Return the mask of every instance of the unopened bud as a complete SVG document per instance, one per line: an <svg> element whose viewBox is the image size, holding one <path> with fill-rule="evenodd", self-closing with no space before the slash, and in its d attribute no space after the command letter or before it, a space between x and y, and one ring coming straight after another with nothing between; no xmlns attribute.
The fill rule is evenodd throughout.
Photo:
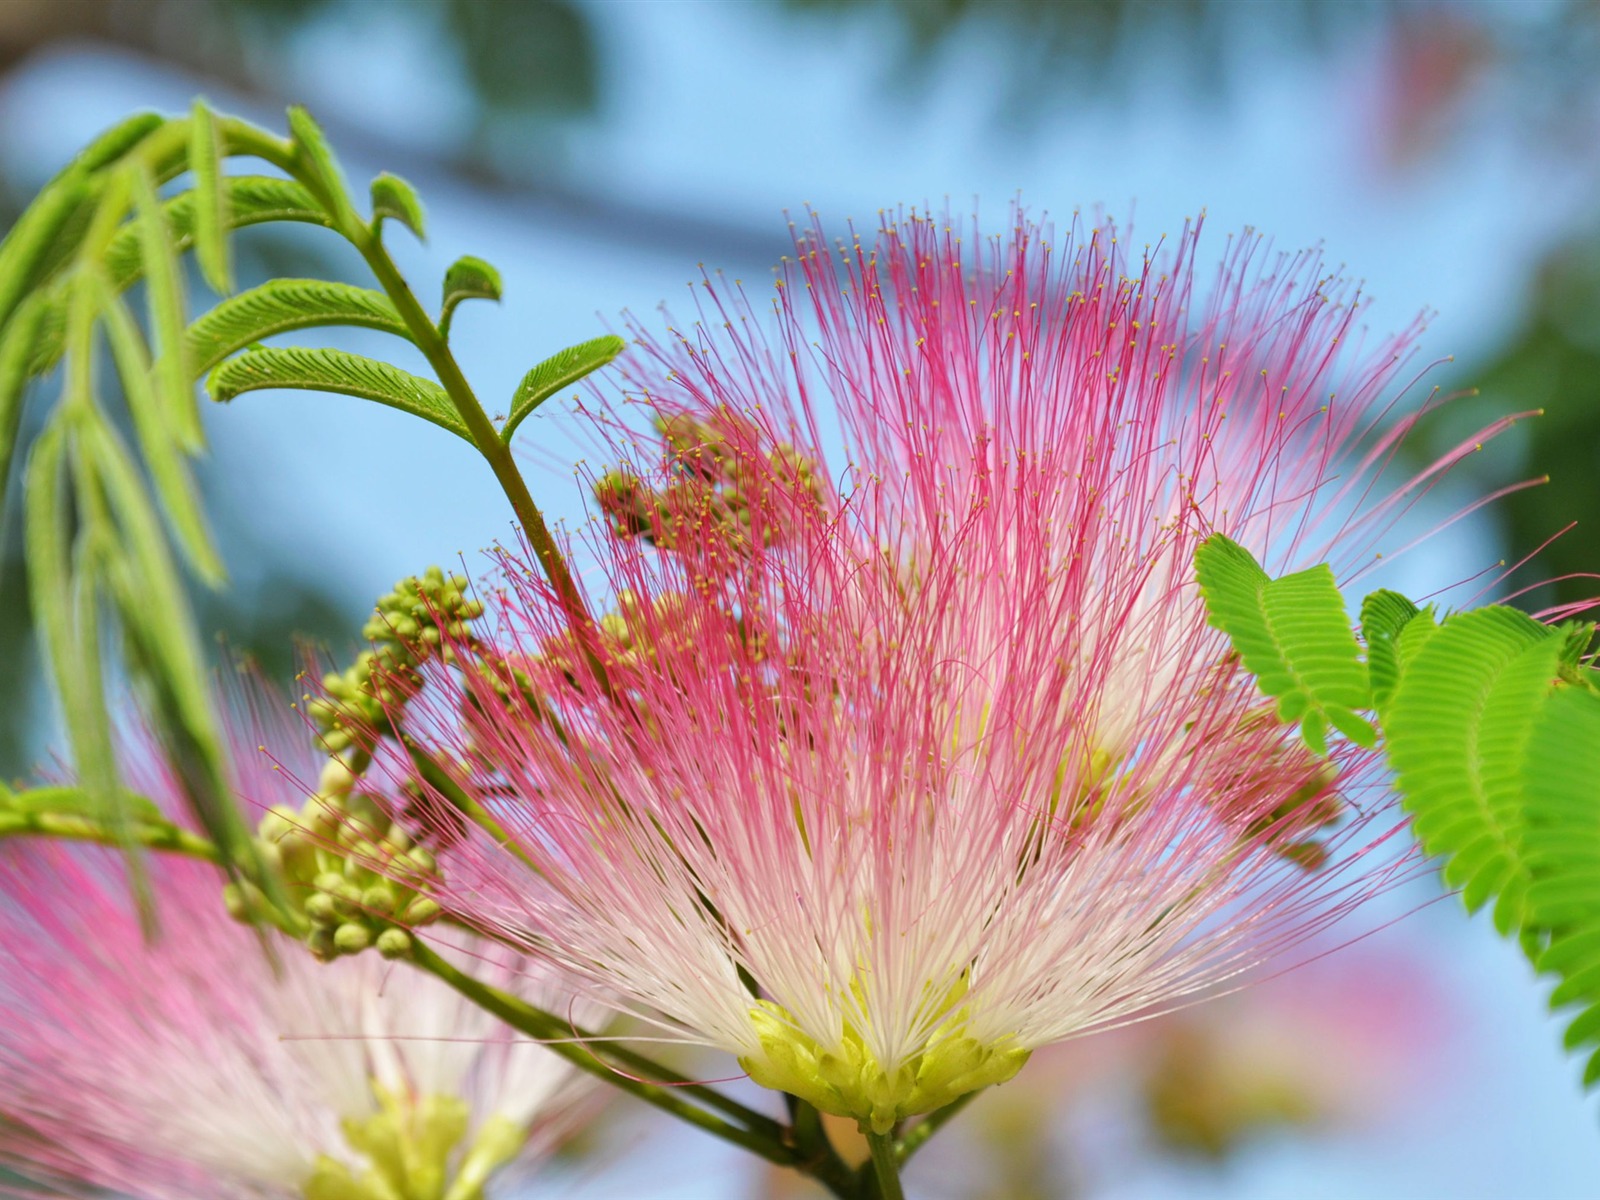
<svg viewBox="0 0 1600 1200"><path fill-rule="evenodd" d="M351 922L340 925L333 934L333 944L341 954L356 954L368 948L372 941L371 933L365 925Z"/></svg>
<svg viewBox="0 0 1600 1200"><path fill-rule="evenodd" d="M375 942L376 948L381 955L389 960L408 956L412 947L412 938L403 930L391 927L380 933Z"/></svg>
<svg viewBox="0 0 1600 1200"><path fill-rule="evenodd" d="M426 925L438 919L442 910L436 902L426 897L417 897L406 910L403 918L408 925L415 926Z"/></svg>

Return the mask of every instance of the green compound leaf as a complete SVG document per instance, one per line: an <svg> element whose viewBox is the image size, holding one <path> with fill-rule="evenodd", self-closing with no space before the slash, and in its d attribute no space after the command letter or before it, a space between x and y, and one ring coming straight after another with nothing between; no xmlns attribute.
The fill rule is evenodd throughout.
<svg viewBox="0 0 1600 1200"><path fill-rule="evenodd" d="M274 221L293 221L330 227L332 221L307 189L292 181L262 176L224 177L227 198L225 208L230 230ZM58 363L64 347L66 298L65 282L40 295L45 309L28 370L33 377L44 374ZM103 257L104 271L117 292L124 291L144 275L142 228L138 223L128 223L116 232ZM173 251L180 255L195 244L197 199L193 191L186 191L163 204L163 210Z"/></svg>
<svg viewBox="0 0 1600 1200"><path fill-rule="evenodd" d="M247 391L278 388L325 391L363 398L397 408L430 421L470 441L470 435L442 386L378 361L338 350L298 348L261 348L226 361L212 372L207 387L214 401L226 402Z"/></svg>
<svg viewBox="0 0 1600 1200"><path fill-rule="evenodd" d="M228 191L224 185L221 164L223 148L211 110L197 99L192 108L190 120L189 166L194 175L194 247L202 274L209 286L220 295L230 294L234 289L230 245L227 234L231 227L227 211Z"/></svg>
<svg viewBox="0 0 1600 1200"><path fill-rule="evenodd" d="M1367 648L1368 672L1374 707L1382 711L1399 680L1401 669L1398 639L1405 626L1421 611L1409 599L1393 591L1379 590L1368 595L1363 602L1361 612L1362 636Z"/></svg>
<svg viewBox="0 0 1600 1200"><path fill-rule="evenodd" d="M1331 569L1325 564L1274 580L1267 575L1246 549L1222 535L1208 538L1196 553L1196 574L1210 623L1227 634L1246 668L1254 674L1263 693L1278 700L1278 716L1285 721L1300 721L1305 744L1317 754L1327 753L1326 732L1330 724L1358 744L1370 748L1376 744L1376 730L1355 711L1369 707L1371 699L1366 673Z"/></svg>
<svg viewBox="0 0 1600 1200"><path fill-rule="evenodd" d="M225 301L191 324L186 337L190 367L196 377L206 374L222 360L244 348L276 334L313 327L344 325L376 329L409 339L408 330L392 303L383 293L346 284L312 279L276 279Z"/></svg>
<svg viewBox="0 0 1600 1200"><path fill-rule="evenodd" d="M1600 1082L1600 907L1600 717L1600 696L1584 687L1559 687L1543 706L1529 738L1523 780L1526 791L1527 859L1535 878L1526 895L1532 922L1549 933L1549 945L1535 958L1537 967L1562 979L1550 999L1553 1007L1576 1005L1580 1010L1566 1032L1566 1048L1591 1052L1584 1073L1585 1087Z"/></svg>
<svg viewBox="0 0 1600 1200"><path fill-rule="evenodd" d="M502 294L502 283L498 270L484 260L469 255L455 260L444 276L441 314L438 322L441 334L447 337L455 309L462 301L470 299L483 299L498 302Z"/></svg>
<svg viewBox="0 0 1600 1200"><path fill-rule="evenodd" d="M401 177L386 172L377 176L370 185L370 195L374 224L380 223L385 219L397 220L406 227L421 241L426 241L424 208L413 186Z"/></svg>
<svg viewBox="0 0 1600 1200"><path fill-rule="evenodd" d="M331 219L307 188L297 182L273 177L244 175L223 177L223 210L229 231L274 221L291 221L331 227ZM137 230L124 227L113 240L105 255L105 268L114 285L121 291L142 276L144 270ZM183 192L164 203L163 209L174 250L181 253L196 245L198 197L193 190Z"/></svg>
<svg viewBox="0 0 1600 1200"><path fill-rule="evenodd" d="M1525 900L1530 877L1523 856L1522 770L1532 725L1554 684L1564 637L1512 608L1492 607L1452 616L1430 636L1406 668L1384 717L1389 753L1407 809L1415 815L1414 832L1426 852L1446 858L1445 881L1461 887L1469 912L1496 895L1495 927L1507 934L1525 922Z"/></svg>
<svg viewBox="0 0 1600 1200"><path fill-rule="evenodd" d="M43 189L0 243L0 323L7 321L24 296L68 260L87 227L95 206L97 186L94 173L119 161L151 133L167 123L159 114L142 113L123 121L95 139Z"/></svg>
<svg viewBox="0 0 1600 1200"><path fill-rule="evenodd" d="M613 361L625 348L624 340L612 334L566 348L533 368L525 375L514 395L511 411L500 433L502 441L508 443L518 425L552 395Z"/></svg>

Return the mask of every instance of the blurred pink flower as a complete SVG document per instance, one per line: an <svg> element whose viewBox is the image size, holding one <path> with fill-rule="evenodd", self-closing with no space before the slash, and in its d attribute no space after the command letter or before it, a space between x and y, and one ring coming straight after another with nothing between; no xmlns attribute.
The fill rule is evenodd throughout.
<svg viewBox="0 0 1600 1200"><path fill-rule="evenodd" d="M399 1195L478 1200L491 1173L529 1163L590 1106L590 1088L547 1049L522 1041L439 982L370 954L323 965L290 939L233 922L224 911L221 873L205 862L152 855L148 864L161 930L154 942L143 937L118 852L37 840L0 845L0 1163L62 1195L85 1196L109 1189L149 1200L385 1200ZM457 951L484 978L563 1006L548 978L502 947L474 943ZM260 804L299 797L252 741L243 755L243 794ZM173 794L159 764L146 760L137 783L157 797Z"/></svg>
<svg viewBox="0 0 1600 1200"><path fill-rule="evenodd" d="M1328 924L1407 868L1371 753L1341 742L1321 765L1272 716L1206 619L1193 580L1193 551L1214 530L1246 544L1274 570L1327 558L1362 566L1408 496L1472 444L1396 491L1377 481L1410 417L1378 432L1416 330L1363 349L1359 294L1326 274L1317 255L1276 256L1254 235L1234 239L1201 300L1197 228L1133 260L1112 228L1071 229L1062 239L1017 217L1005 238L964 240L947 220L888 218L874 241L830 244L813 228L780 274L770 320L734 288L706 279L699 320L662 345L640 332L626 399L653 412L667 453L627 441L625 410L598 413L634 461L596 482L611 538L597 544L596 598L614 605L598 644L616 700L606 701L585 672L557 602L529 562L507 556L498 649L426 692L442 749L516 842L516 854L481 836L449 868L438 899L480 929L554 960L668 1032L731 1051L753 1078L877 1130L1012 1076L1034 1048L1201 993Z"/></svg>

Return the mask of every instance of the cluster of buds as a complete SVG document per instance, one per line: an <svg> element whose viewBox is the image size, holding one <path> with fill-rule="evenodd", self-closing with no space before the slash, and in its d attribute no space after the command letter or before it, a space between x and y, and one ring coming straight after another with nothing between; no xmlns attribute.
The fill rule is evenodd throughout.
<svg viewBox="0 0 1600 1200"><path fill-rule="evenodd" d="M718 540L736 549L746 545L756 523L752 511L759 507L764 514L758 528L764 545L772 545L783 527L781 512L785 504L817 502L823 497L813 461L787 442L763 453L755 449L755 438L724 414L708 420L686 414L657 415L654 422L662 442L671 481L656 490L632 472L620 469L606 472L594 484L594 495L616 538L640 537L665 550L679 549L691 538L691 530L713 528L721 535Z"/></svg>
<svg viewBox="0 0 1600 1200"><path fill-rule="evenodd" d="M399 957L410 951L409 929L437 920L439 907L418 892L437 867L432 852L417 840L423 829L436 830L442 825L416 810L424 799L420 785L410 783L407 803L394 805L358 786L370 762L373 739L394 733L405 707L422 687L421 667L435 655L452 662L453 646L472 639L470 623L484 614L482 602L467 596L468 579L431 566L422 576L403 579L378 602L362 633L373 644L346 670L325 675L323 697L305 697L306 709L330 755L315 791L300 807L276 806L261 820L257 835L267 867L282 880L296 910L291 916L314 955L324 960L359 953L373 946L387 957ZM240 920L259 920L268 912L266 897L253 880L230 883L225 896L230 912Z"/></svg>
<svg viewBox="0 0 1600 1200"><path fill-rule="evenodd" d="M304 938L315 957L326 960L376 947L386 957L403 957L411 948L409 929L430 923L439 917L439 906L419 892L436 868L434 857L370 792L356 790L356 772L336 758L325 767L318 789L298 810L288 805L271 808L260 823L257 836L268 866L282 879L302 921ZM230 914L241 920L255 920L264 910L265 899L251 882L230 883L224 895Z"/></svg>
<svg viewBox="0 0 1600 1200"><path fill-rule="evenodd" d="M403 579L378 602L362 633L373 646L360 654L353 665L343 672L330 672L323 678L324 697L307 700L307 713L319 728L325 747L336 755L359 745L375 731L386 728L421 685L420 666L436 652L451 660L453 644L470 639L470 624L485 612L481 602L467 595L468 579L459 575L446 576L439 567L430 567L422 576Z"/></svg>

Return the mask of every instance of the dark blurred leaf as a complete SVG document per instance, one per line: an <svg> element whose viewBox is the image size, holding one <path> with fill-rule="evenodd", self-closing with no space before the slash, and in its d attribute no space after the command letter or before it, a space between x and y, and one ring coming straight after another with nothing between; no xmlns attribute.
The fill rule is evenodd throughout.
<svg viewBox="0 0 1600 1200"><path fill-rule="evenodd" d="M587 21L576 5L560 0L448 0L447 11L474 86L490 108L535 109L570 113L590 110L596 102L598 87L594 45Z"/></svg>

